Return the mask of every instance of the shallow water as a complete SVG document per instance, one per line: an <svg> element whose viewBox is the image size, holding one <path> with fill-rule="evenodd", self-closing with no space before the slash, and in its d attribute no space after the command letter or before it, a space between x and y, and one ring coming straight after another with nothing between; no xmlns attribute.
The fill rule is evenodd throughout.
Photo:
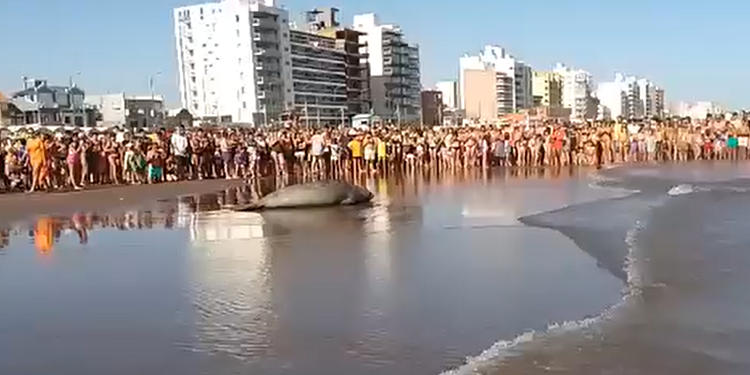
<svg viewBox="0 0 750 375"><path fill-rule="evenodd" d="M372 206L237 214L221 207L247 202L258 191L243 189L156 203L148 210L75 214L65 218L41 217L34 222L7 225L0 252L0 373L174 373L193 374L234 373L303 374L433 374L462 365L466 357L532 329L542 331L551 323L576 320L595 315L619 301L624 283L595 252L583 252L574 241L555 230L524 226L518 217L622 196L624 192L592 187L587 171L561 174L535 172L518 173L495 172L484 176L417 176L359 181L377 194Z"/></svg>
<svg viewBox="0 0 750 375"><path fill-rule="evenodd" d="M604 312L597 321L562 332L551 330L498 353L469 360L467 364L456 369L455 373L506 374L750 374L750 319L750 296L746 287L750 281L750 237L747 230L750 195L747 164L715 163L695 163L687 165L657 166L645 169L629 167L608 171L608 183L640 190L637 194L624 198L588 203L522 219L530 225L558 229L611 270L622 268L621 276L628 282L628 292L622 302Z"/></svg>

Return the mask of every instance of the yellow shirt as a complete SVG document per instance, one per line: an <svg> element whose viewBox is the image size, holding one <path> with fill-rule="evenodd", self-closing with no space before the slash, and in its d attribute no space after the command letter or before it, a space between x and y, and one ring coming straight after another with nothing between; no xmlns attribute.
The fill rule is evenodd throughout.
<svg viewBox="0 0 750 375"><path fill-rule="evenodd" d="M383 141L378 141L377 147L377 151L378 157L383 158L387 157L386 156L386 143Z"/></svg>
<svg viewBox="0 0 750 375"><path fill-rule="evenodd" d="M352 155L352 157L357 158L362 157L361 143L357 140L356 139L349 142L348 147L350 148Z"/></svg>

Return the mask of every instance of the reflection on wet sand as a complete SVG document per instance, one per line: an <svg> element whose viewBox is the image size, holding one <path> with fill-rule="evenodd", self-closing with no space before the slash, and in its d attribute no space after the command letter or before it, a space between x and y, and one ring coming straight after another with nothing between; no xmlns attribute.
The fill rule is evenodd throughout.
<svg viewBox="0 0 750 375"><path fill-rule="evenodd" d="M252 184L215 193L180 197L176 200L159 202L153 209L106 213L78 212L69 217L39 217L29 231L40 254L49 254L53 252L55 243L63 234L74 233L78 236L80 244L87 244L90 231L98 229L138 230L160 228L164 229L189 228L193 241L212 241L226 239L245 239L260 238L270 235L286 235L292 227L296 230L322 230L327 223L342 222L333 217L339 215L357 215L355 210L306 210L304 215L298 215L293 211L266 212L261 214L249 214L241 219L225 221L202 217L206 213L248 204L284 186L311 181L312 177L296 180L285 177L257 180ZM428 169L409 173L374 176L364 174L352 180L377 194L380 203L373 207L365 221L369 231L389 231L387 215L383 211L389 199L419 196L432 187L448 188L467 184L488 183L494 180L526 179L550 179L586 175L590 171L580 168L509 168L494 171L480 170L463 170L455 172L441 172ZM20 226L0 229L0 249L8 246L10 233L22 230Z"/></svg>

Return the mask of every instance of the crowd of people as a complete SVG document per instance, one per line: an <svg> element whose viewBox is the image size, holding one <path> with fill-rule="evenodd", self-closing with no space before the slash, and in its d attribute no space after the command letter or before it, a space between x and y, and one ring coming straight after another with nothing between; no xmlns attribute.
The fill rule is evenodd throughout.
<svg viewBox="0 0 750 375"><path fill-rule="evenodd" d="M173 181L222 178L251 180L271 176L303 175L324 178L344 178L365 174L384 174L425 170L451 171L497 167L519 168L594 165L598 166L616 163L678 162L693 160L744 160L749 158L750 121L736 115L731 117L712 117L699 121L687 119L637 122L600 122L578 125L552 121L531 126L525 125L445 127L385 127L363 130L332 128L317 129L290 127L278 129L184 128L137 131L121 129L78 131L31 131L0 134L0 183L4 191L30 191L80 190L92 185L151 184Z"/></svg>

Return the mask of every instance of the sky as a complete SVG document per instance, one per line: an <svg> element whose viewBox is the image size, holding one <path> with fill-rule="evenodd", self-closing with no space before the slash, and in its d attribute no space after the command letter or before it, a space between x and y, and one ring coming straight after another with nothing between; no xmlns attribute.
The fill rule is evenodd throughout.
<svg viewBox="0 0 750 375"><path fill-rule="evenodd" d="M290 11L292 20L303 11L319 6L335 6L342 10L340 22L350 25L354 14L375 12L383 22L400 25L409 41L420 44L423 86L432 87L439 80L457 80L458 58L467 53L476 53L486 44L501 45L537 70L549 70L557 62L588 70L598 82L613 80L614 72L622 72L651 79L666 90L667 101L712 100L734 109L750 107L750 64L750 34L747 17L750 12L750 0L636 0L620 1L598 0L300 0L281 0L281 4ZM0 0L0 91L7 93L19 90L23 76L46 78L53 84L66 84L70 76L80 72L73 80L89 94L124 92L131 94L149 94L149 77L156 74L156 92L164 94L170 107L179 107L172 13L174 7L207 2L196 0Z"/></svg>

